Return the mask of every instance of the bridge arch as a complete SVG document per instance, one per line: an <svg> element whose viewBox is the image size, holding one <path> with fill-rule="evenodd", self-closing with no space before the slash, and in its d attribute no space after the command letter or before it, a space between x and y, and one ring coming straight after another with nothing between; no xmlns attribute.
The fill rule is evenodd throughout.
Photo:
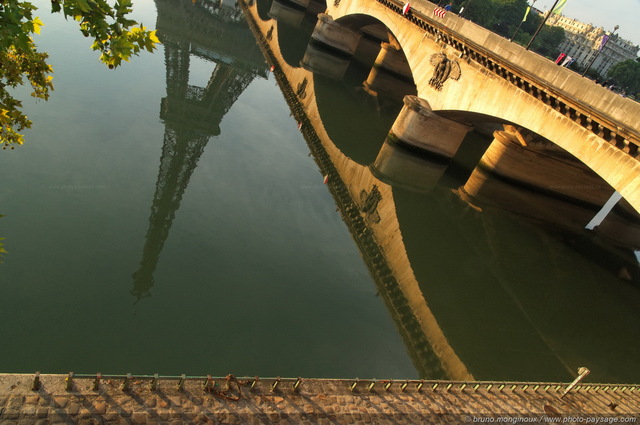
<svg viewBox="0 0 640 425"><path fill-rule="evenodd" d="M527 128L556 144L582 162L600 176L632 205L640 213L640 161L638 155L640 140L637 118L640 114L640 105L620 97L564 68L470 22L449 13L443 18L433 18L431 14L435 6L429 3L421 4L421 10L408 17L401 14L402 3L391 0L343 0L328 3L327 12L336 22L351 24L376 21L361 16L368 15L385 25L401 46L413 75L418 96L428 101L434 111L446 114L455 114L461 111L482 115ZM435 54L442 54L460 68L460 80L447 79L439 86L430 83L435 74L432 59Z"/></svg>

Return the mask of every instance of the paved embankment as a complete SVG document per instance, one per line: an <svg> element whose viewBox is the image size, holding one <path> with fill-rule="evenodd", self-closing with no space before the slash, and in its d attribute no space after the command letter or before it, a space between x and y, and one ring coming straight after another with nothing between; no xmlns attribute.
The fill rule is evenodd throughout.
<svg viewBox="0 0 640 425"><path fill-rule="evenodd" d="M76 376L69 380L67 375L0 374L0 425L18 424L63 423L94 424L100 423L167 424L195 423L236 424L419 424L488 422L627 423L640 423L640 386L583 384L575 387L563 397L567 384L433 381L396 381L293 379L255 378L170 378L138 377Z"/></svg>

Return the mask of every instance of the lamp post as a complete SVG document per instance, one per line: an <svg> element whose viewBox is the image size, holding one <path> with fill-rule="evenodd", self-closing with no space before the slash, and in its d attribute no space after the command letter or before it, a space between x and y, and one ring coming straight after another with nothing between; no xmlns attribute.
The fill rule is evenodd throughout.
<svg viewBox="0 0 640 425"><path fill-rule="evenodd" d="M591 67L600 53L604 48L607 44L609 40L615 33L619 28L619 26L615 25L613 32L612 31L611 36L603 35L603 37L607 37L602 44L592 59L587 66L585 70L582 74L582 76L586 76L585 75Z"/></svg>
<svg viewBox="0 0 640 425"><path fill-rule="evenodd" d="M537 35L543 27L551 14L552 14L559 0L555 0L555 1L553 5L549 11L536 31L530 40L526 47L526 50L529 50L530 47Z"/></svg>
<svg viewBox="0 0 640 425"><path fill-rule="evenodd" d="M459 14L460 18L468 9L468 7L472 0L468 0L463 7L463 9Z"/></svg>
<svg viewBox="0 0 640 425"><path fill-rule="evenodd" d="M508 40L511 41L514 39L523 23L526 21L526 18L528 14L529 13L525 13L525 16L516 29L513 35L513 36ZM533 8L534 3L535 5L536 0L533 0L531 5L530 8ZM527 9L528 11L531 9Z"/></svg>

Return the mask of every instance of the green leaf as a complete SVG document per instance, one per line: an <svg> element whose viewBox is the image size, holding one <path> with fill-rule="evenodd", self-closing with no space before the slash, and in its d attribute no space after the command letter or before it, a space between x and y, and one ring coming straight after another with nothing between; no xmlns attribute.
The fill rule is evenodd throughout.
<svg viewBox="0 0 640 425"><path fill-rule="evenodd" d="M87 13L91 11L92 9L87 1L88 0L74 0L76 1L78 6L82 11L83 12Z"/></svg>

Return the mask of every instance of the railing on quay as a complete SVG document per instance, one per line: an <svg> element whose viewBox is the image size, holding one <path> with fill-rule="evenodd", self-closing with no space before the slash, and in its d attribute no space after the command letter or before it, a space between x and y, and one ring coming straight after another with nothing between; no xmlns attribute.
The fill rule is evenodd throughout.
<svg viewBox="0 0 640 425"><path fill-rule="evenodd" d="M262 392L278 392L285 391L297 393L303 389L306 382L320 383L325 382L336 383L346 391L364 393L397 391L418 393L427 392L472 392L551 393L556 393L562 397L570 391L586 393L640 393L640 384L584 384L579 382L586 374L582 374L571 383L496 381L457 381L414 379L401 380L387 379L314 379L271 377L237 377L233 375L221 376L204 375L198 376L188 376L184 374L177 376L164 375L102 374L77 374L70 372L66 375L58 375L64 381L65 389L70 392L76 390L76 384L82 381L91 382L90 390L99 392L105 383L118 386L121 391L127 392L135 385L154 391L169 387L182 392L187 382L198 382L203 392L214 392L217 386L234 383L251 391ZM32 377L31 391L39 391L42 387L41 374L37 371Z"/></svg>

